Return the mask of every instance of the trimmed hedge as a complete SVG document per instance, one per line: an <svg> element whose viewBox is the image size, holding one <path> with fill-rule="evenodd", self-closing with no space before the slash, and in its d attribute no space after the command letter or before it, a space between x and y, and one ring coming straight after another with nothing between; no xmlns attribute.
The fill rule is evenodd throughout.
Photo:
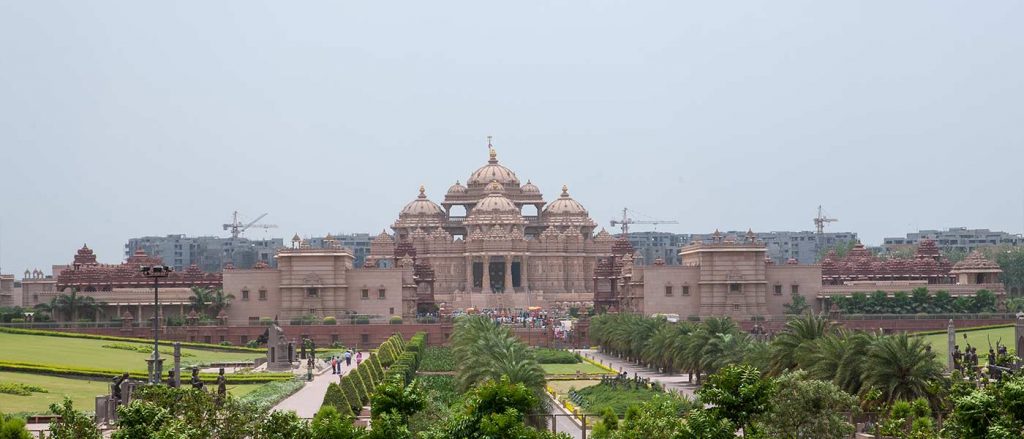
<svg viewBox="0 0 1024 439"><path fill-rule="evenodd" d="M148 378L147 372L141 371L124 371L84 368L77 368L40 364L0 361L0 370L23 372L57 376L72 376L109 379L115 376L119 376L125 372L129 372L129 377L143 380ZM227 382L231 384L250 384L289 380L293 378L294 374L270 373L261 373L259 374L226 374ZM200 378L207 383L215 382L218 375L211 373L201 373ZM188 380L189 376L185 374L183 369L182 383Z"/></svg>
<svg viewBox="0 0 1024 439"><path fill-rule="evenodd" d="M353 384L355 388L357 397L359 402L364 406L368 404L369 400L369 389L363 381L361 376L353 370L348 375Z"/></svg>
<svg viewBox="0 0 1024 439"><path fill-rule="evenodd" d="M381 365L379 360L379 356L375 354L371 354L369 359L367 360L374 371L378 378L378 382L384 379L384 374L385 376L384 370Z"/></svg>
<svg viewBox="0 0 1024 439"><path fill-rule="evenodd" d="M371 376L369 376L368 367L358 367L354 372L358 375L360 379L366 388L367 392L367 399L371 396L375 389L375 384Z"/></svg>
<svg viewBox="0 0 1024 439"><path fill-rule="evenodd" d="M967 332L978 331L1003 328L1014 327L1014 324L1000 324L998 325L990 325L965 328L955 328L956 333L959 334ZM943 329L941 330L933 330L917 332L910 334L912 336L921 336L941 334L946 334L948 329Z"/></svg>
<svg viewBox="0 0 1024 439"><path fill-rule="evenodd" d="M28 335L46 336L72 338L139 343L153 343L148 339L122 337L55 331L38 330L4 327L0 327L0 332L5 333ZM237 346L227 346L210 343L186 342L179 342L182 347L229 352L254 353L266 354L266 349ZM160 341L161 346L168 346L172 348L174 341Z"/></svg>
<svg viewBox="0 0 1024 439"><path fill-rule="evenodd" d="M322 406L330 406L335 407L342 416L354 416L352 408L340 386L336 383L330 383L325 394Z"/></svg>
<svg viewBox="0 0 1024 439"><path fill-rule="evenodd" d="M350 405L351 410L353 413L357 413L361 412L363 405L359 397L355 386L351 378L351 374L342 377L340 383L341 390L342 390L346 399Z"/></svg>

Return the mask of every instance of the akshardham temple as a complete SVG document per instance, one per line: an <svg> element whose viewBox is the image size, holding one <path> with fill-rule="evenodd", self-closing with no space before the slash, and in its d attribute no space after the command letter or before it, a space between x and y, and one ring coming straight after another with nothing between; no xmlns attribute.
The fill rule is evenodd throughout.
<svg viewBox="0 0 1024 439"><path fill-rule="evenodd" d="M582 204L571 197L568 187L562 186L559 196L549 203L544 198L540 189L529 180L523 183L512 170L499 163L495 149L489 144L489 161L472 173L464 185L457 180L448 190L440 203L429 200L425 188L420 187L418 195L402 209L391 227L393 233L383 232L373 240L366 267L384 268L402 264L403 258L414 267L419 304L443 308L512 309L592 304L595 290L594 273L599 259L610 256L614 238L603 229L595 234L596 225Z"/></svg>

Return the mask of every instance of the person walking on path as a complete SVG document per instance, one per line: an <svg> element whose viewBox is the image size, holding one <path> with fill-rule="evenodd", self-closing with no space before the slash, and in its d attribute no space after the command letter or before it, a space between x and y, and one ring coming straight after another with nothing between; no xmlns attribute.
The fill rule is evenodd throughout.
<svg viewBox="0 0 1024 439"><path fill-rule="evenodd" d="M330 362L331 362L332 370L332 374L338 374L337 360L336 358L332 356Z"/></svg>
<svg viewBox="0 0 1024 439"><path fill-rule="evenodd" d="M346 363L347 366L351 366L352 355L351 351L346 351L344 355L345 355L345 359Z"/></svg>
<svg viewBox="0 0 1024 439"><path fill-rule="evenodd" d="M358 352L356 356L356 364L357 366L361 363L362 359L362 352Z"/></svg>

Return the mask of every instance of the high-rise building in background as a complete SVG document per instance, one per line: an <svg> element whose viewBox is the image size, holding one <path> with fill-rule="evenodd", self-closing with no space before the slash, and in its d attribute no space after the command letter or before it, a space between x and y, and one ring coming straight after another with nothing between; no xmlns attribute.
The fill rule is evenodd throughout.
<svg viewBox="0 0 1024 439"><path fill-rule="evenodd" d="M811 231L777 231L775 232L755 232L756 239L765 243L767 257L771 258L776 263L781 264L793 259L802 264L815 264L826 249L858 239L855 232L830 232L819 235ZM627 237L642 259L638 264L651 265L659 258L667 265L676 265L680 263L679 251L681 247L697 242L712 242L714 233L698 234L680 234L665 232L632 232ZM726 240L742 241L748 232L741 231L729 231L722 233Z"/></svg>
<svg viewBox="0 0 1024 439"><path fill-rule="evenodd" d="M259 260L272 267L276 266L275 253L285 245L281 238L254 240L243 238L226 238L210 236L191 237L184 235L168 235L131 238L125 246L125 258L130 257L140 248L148 255L161 258L163 263L180 272L194 264L205 272L220 272L230 262L235 268L253 268Z"/></svg>
<svg viewBox="0 0 1024 439"><path fill-rule="evenodd" d="M906 246L918 245L922 240L933 240L941 251L957 251L965 254L982 247L999 245L1016 246L1024 244L1024 239L1023 235L985 229L968 229L964 227L958 227L945 230L922 230L912 233L907 233L905 237L898 237L884 238L883 245L888 250L893 250Z"/></svg>
<svg viewBox="0 0 1024 439"><path fill-rule="evenodd" d="M358 267L362 267L370 250L370 245L373 237L366 233L352 233L348 234L332 234L331 237L336 245L350 249L351 253L354 258L354 266ZM325 248L325 242L326 236L322 237L315 237L305 240L311 248Z"/></svg>

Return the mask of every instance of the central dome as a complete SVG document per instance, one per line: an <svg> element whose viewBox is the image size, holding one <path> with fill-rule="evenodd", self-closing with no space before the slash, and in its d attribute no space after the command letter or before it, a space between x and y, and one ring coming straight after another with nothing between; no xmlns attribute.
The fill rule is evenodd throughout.
<svg viewBox="0 0 1024 439"><path fill-rule="evenodd" d="M514 172L498 163L496 156L496 152L492 146L489 150L489 163L473 172L467 182L467 185L472 186L476 185L481 186L485 185L492 181L496 181L502 185L508 187L519 187L520 183Z"/></svg>

